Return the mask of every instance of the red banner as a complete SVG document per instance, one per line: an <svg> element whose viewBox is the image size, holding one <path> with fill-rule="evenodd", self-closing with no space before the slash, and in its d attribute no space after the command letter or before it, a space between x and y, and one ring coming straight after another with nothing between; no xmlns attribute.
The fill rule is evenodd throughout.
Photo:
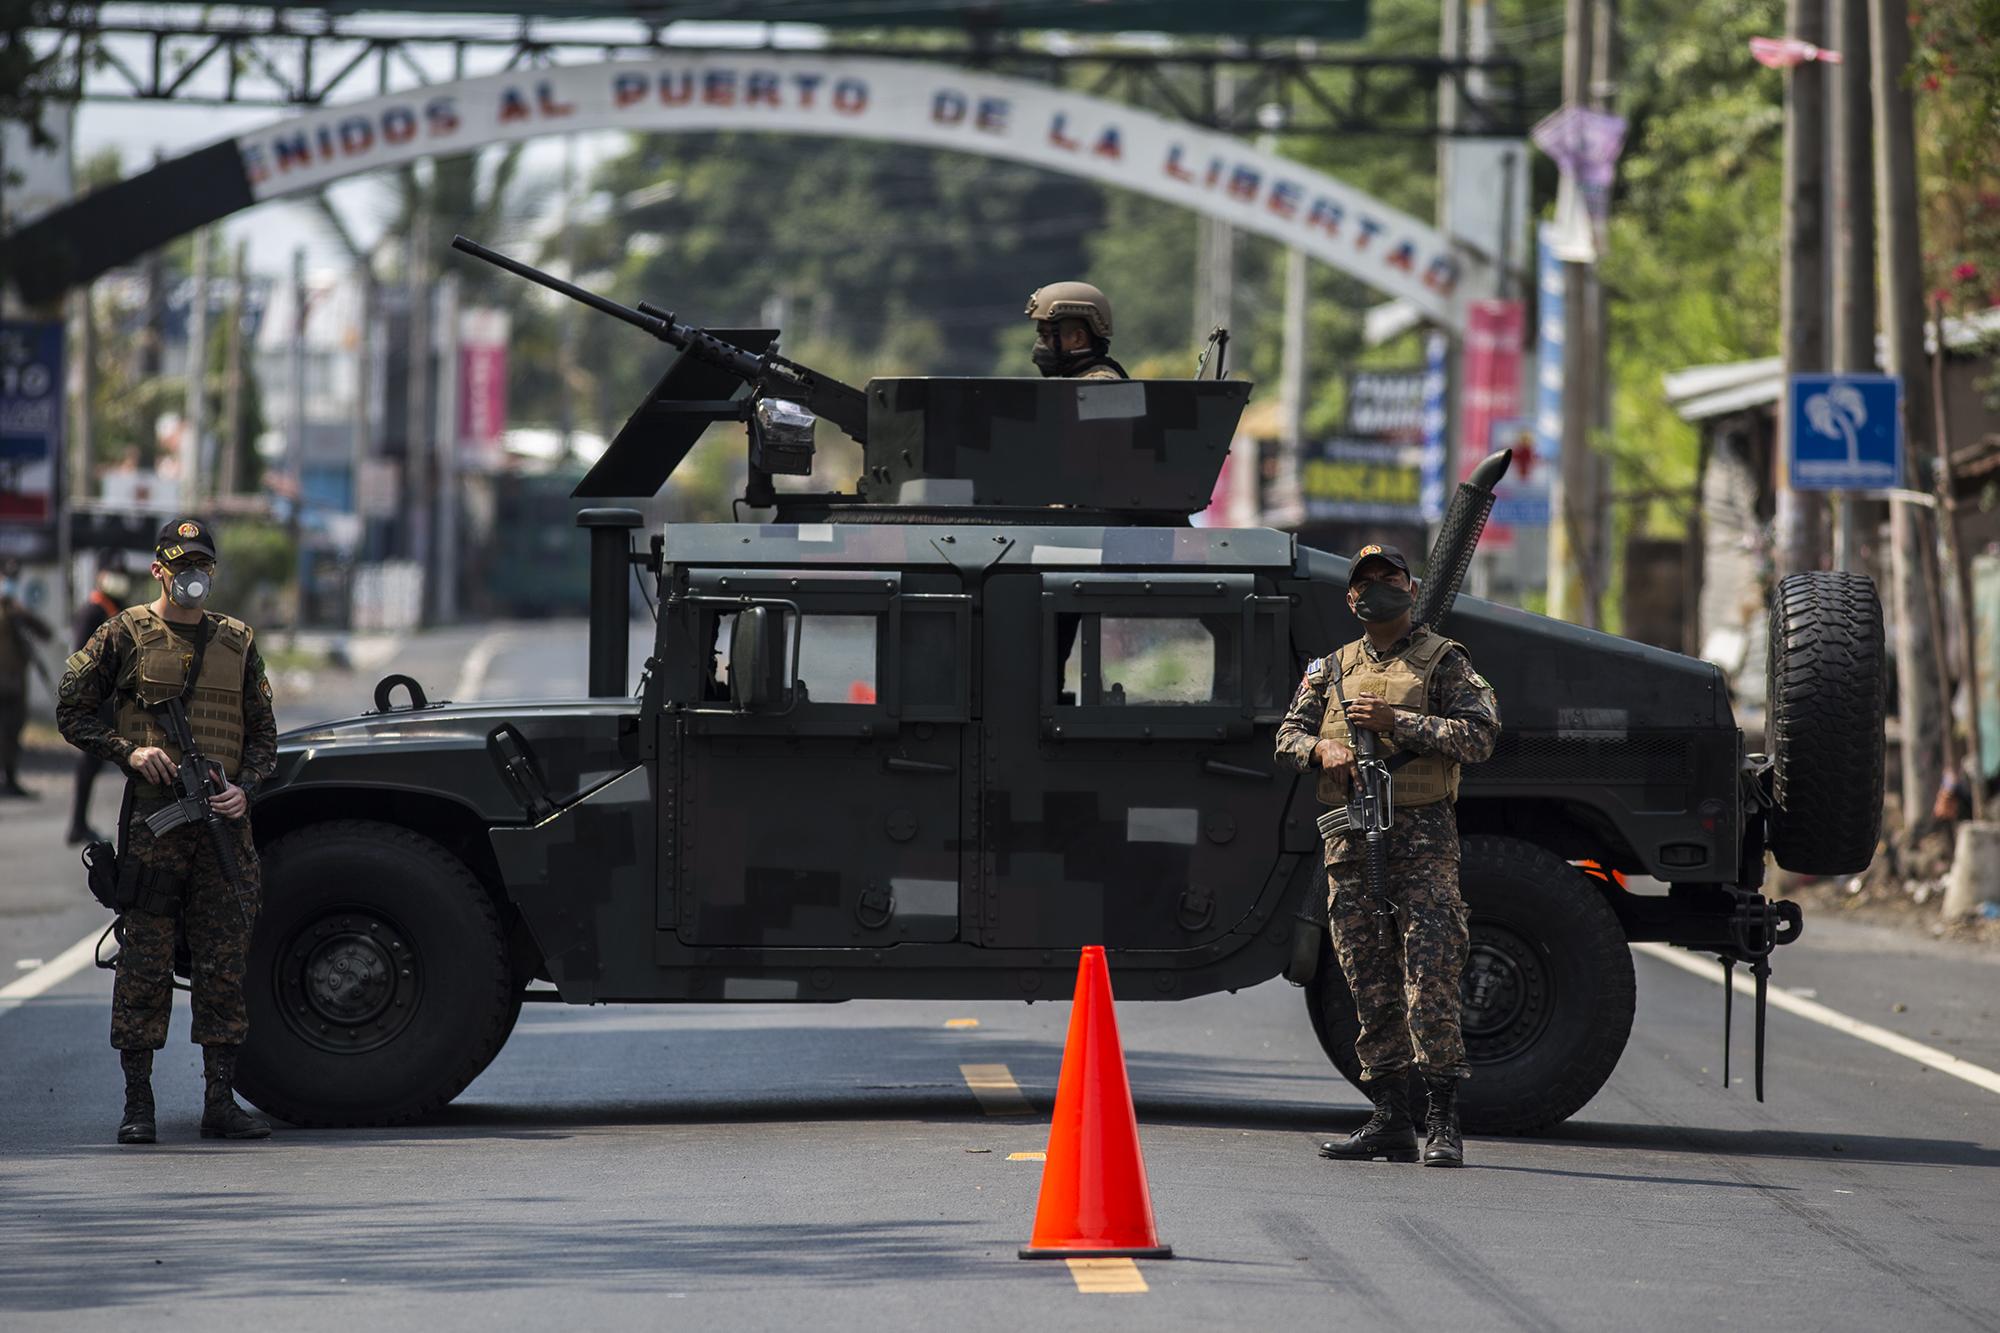
<svg viewBox="0 0 2000 1333"><path fill-rule="evenodd" d="M462 311L460 328L458 421L461 464L469 467L496 468L502 463L503 438L507 425L507 346L510 322L504 310L477 308Z"/></svg>
<svg viewBox="0 0 2000 1333"><path fill-rule="evenodd" d="M1461 423L1460 447L1461 481L1491 452L1495 425L1522 416L1521 369L1524 311L1521 302L1486 299L1468 303L1463 349L1463 372L1459 419ZM1512 545L1512 528L1489 522L1482 543L1498 548Z"/></svg>

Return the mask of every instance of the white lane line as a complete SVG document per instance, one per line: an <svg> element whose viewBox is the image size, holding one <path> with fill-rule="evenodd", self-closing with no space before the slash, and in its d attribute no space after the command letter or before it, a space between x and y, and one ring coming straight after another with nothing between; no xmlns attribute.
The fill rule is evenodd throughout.
<svg viewBox="0 0 2000 1333"><path fill-rule="evenodd" d="M1892 1052L2000 1095L2000 1074L1887 1029L1855 1019L1801 995L1772 987L1767 991L1770 1005ZM1631 948L1713 982L1721 981L1719 965L1705 956L1659 943L1643 942L1633 944ZM1734 985L1738 994L1754 997L1754 981L1740 969L1734 975Z"/></svg>
<svg viewBox="0 0 2000 1333"><path fill-rule="evenodd" d="M480 639L469 652L450 698L458 702L470 701L476 698L506 636L505 631L495 631Z"/></svg>
<svg viewBox="0 0 2000 1333"><path fill-rule="evenodd" d="M101 928L93 931L52 960L28 974L0 987L0 1016L41 995L93 963L97 944L102 934Z"/></svg>

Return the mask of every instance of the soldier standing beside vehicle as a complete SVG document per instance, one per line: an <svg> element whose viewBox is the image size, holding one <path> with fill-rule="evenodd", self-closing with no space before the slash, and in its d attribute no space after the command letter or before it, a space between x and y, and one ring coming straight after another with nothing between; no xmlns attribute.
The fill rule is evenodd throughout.
<svg viewBox="0 0 2000 1333"><path fill-rule="evenodd" d="M1461 646L1412 621L1412 582L1405 557L1393 547L1367 545L1351 565L1347 603L1364 624L1365 636L1309 666L1277 736L1277 758L1302 770L1319 770L1319 798L1331 806L1346 803L1354 782L1354 728L1378 734L1394 763L1394 818L1389 827L1387 900L1374 902L1364 886L1359 833L1330 837L1325 854L1331 882L1329 921L1334 947L1356 1005L1360 1028L1355 1048L1375 1115L1353 1136L1321 1145L1321 1155L1338 1159L1416 1161L1417 1142L1410 1110L1408 1070L1413 1059L1430 1095L1424 1164L1455 1167L1463 1162L1456 1101L1457 1082L1470 1075L1460 1027L1460 986L1469 944L1458 878L1460 851L1454 809L1461 765L1489 758L1500 730L1495 696ZM1328 708L1337 691L1345 706Z"/></svg>
<svg viewBox="0 0 2000 1333"><path fill-rule="evenodd" d="M250 798L275 767L276 729L266 671L247 624L201 609L215 578L217 550L210 526L196 518L180 518L160 528L150 571L160 590L154 602L118 612L68 659L59 692L58 723L66 740L128 771L127 808L121 822L120 873L135 876L132 905L121 914L111 1036L126 1075L126 1099L118 1143L152 1143L157 1136L150 1078L153 1053L164 1045L169 1024L176 931L188 946L192 987L192 1039L202 1046L206 1087L201 1136L244 1139L268 1137L271 1127L234 1102L235 1059L248 1032L243 983L249 937L261 890L258 862L247 816ZM156 836L143 821L171 804L181 750L169 739L169 703L180 701L196 748L222 770L221 790L211 798L235 865L235 882L221 863L209 829L193 822ZM98 709L111 700L114 721L106 724Z"/></svg>
<svg viewBox="0 0 2000 1333"><path fill-rule="evenodd" d="M1043 377L1120 380L1129 378L1122 366L1108 354L1113 322L1108 298L1099 288L1083 282L1065 281L1041 287L1032 294L1024 312L1036 323L1037 335L1031 358Z"/></svg>

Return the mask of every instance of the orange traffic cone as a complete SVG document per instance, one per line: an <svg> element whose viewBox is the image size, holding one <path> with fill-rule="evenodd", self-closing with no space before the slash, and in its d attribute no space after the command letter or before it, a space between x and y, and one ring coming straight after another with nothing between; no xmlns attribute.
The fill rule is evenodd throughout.
<svg viewBox="0 0 2000 1333"><path fill-rule="evenodd" d="M1020 1258L1144 1257L1169 1258L1173 1252L1158 1239L1127 1076L1113 1008L1113 999L1103 947L1087 946L1082 954L1031 1244L1019 1250Z"/></svg>

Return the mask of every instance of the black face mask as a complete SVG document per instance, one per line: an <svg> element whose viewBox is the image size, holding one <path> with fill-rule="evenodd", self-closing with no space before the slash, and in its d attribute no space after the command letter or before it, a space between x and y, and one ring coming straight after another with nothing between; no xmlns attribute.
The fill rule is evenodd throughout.
<svg viewBox="0 0 2000 1333"><path fill-rule="evenodd" d="M1413 599L1411 591L1382 582L1371 582L1362 587L1357 597L1355 609L1357 615L1362 621L1370 623L1392 622L1410 610Z"/></svg>
<svg viewBox="0 0 2000 1333"><path fill-rule="evenodd" d="M1031 351L1031 360L1043 377L1065 377L1075 369L1098 359L1100 353L1098 348L1091 346L1070 351L1065 351L1049 341L1038 338Z"/></svg>

